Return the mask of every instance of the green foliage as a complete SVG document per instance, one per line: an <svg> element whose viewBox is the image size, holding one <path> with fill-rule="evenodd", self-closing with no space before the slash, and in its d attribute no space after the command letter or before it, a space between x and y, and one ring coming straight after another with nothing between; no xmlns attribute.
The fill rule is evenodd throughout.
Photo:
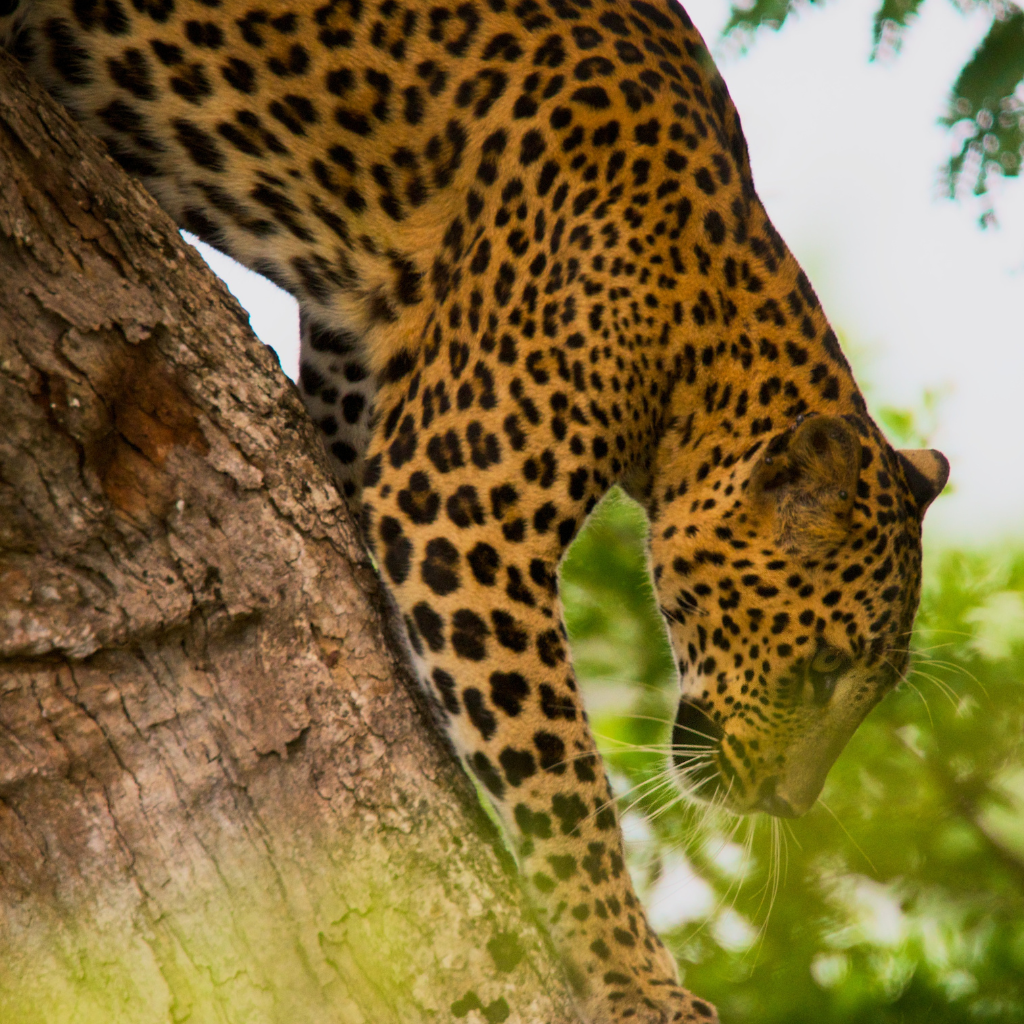
<svg viewBox="0 0 1024 1024"><path fill-rule="evenodd" d="M885 48L897 53L902 43L903 33L916 14L923 0L883 0L881 7L876 11L873 22L873 56Z"/></svg>
<svg viewBox="0 0 1024 1024"><path fill-rule="evenodd" d="M572 546L562 566L562 594L566 609L566 624L572 638L575 667L582 676L594 682L607 679L618 682L624 672L638 686L661 688L674 669L663 622L657 613L645 546L647 522L642 509L616 488L604 499L598 512L588 521L584 535Z"/></svg>
<svg viewBox="0 0 1024 1024"><path fill-rule="evenodd" d="M961 150L952 157L946 169L950 195L954 195L961 180L972 187L977 196L987 191L987 176L993 170L1006 176L1020 175L1024 148L1024 102L1015 94L1024 81L1024 11L1011 5L996 16L987 35L961 72L954 86L948 112L942 122L949 126L962 126Z"/></svg>
<svg viewBox="0 0 1024 1024"><path fill-rule="evenodd" d="M979 197L987 192L989 176L993 172L1012 178L1020 175L1024 161L1024 101L1020 95L1024 81L1024 12L1012 3L990 2L985 4L994 14L989 31L959 75L951 91L947 112L941 119L959 141L960 149L948 162L943 172L951 198L963 187L969 188ZM746 45L761 27L779 30L793 11L803 4L803 0L755 0L733 6L723 35L739 37ZM883 0L873 19L873 59L882 53L897 54L923 0ZM975 9L975 5L954 3L962 13ZM981 223L986 224L992 215L986 214Z"/></svg>
<svg viewBox="0 0 1024 1024"><path fill-rule="evenodd" d="M789 15L797 7L796 0L753 0L751 4L733 5L730 15L730 19L723 31L723 35L737 34L742 35L751 35L757 28L764 27L776 30L782 27ZM816 0L809 0L812 4Z"/></svg>
<svg viewBox="0 0 1024 1024"><path fill-rule="evenodd" d="M563 565L563 590L576 661L596 731L625 809L624 823L631 845L631 866L660 929L683 959L687 985L716 1002L729 1024L910 1024L1024 1020L1024 553L946 553L930 573L912 646L914 657L910 677L870 715L832 770L820 803L805 818L783 825L767 819L723 820L686 807L663 775L677 681L647 575L643 514L616 493L597 510Z"/></svg>
<svg viewBox="0 0 1024 1024"><path fill-rule="evenodd" d="M939 389L926 389L917 408L906 408L884 405L878 408L878 418L891 442L897 447L910 448L930 447L930 438L938 425L938 414L941 406L949 392L948 387Z"/></svg>

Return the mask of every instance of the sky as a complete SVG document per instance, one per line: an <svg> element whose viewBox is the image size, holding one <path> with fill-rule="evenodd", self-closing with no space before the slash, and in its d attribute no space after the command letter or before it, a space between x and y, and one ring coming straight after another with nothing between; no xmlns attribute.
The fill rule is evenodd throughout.
<svg viewBox="0 0 1024 1024"><path fill-rule="evenodd" d="M1007 538L1024 539L1024 179L995 180L991 199L982 204L944 200L938 171L955 144L937 122L958 72L983 37L990 20L982 8L965 17L947 0L925 0L896 57L870 63L872 15L880 0L836 0L800 10L779 33L761 30L745 53L718 39L730 10L725 0L691 0L685 6L711 47L742 119L757 189L774 224L807 271L874 407L920 408L926 390L940 396L929 441L952 461L951 489L928 511L926 539L932 545L986 546ZM200 244L199 249L248 311L257 336L277 350L286 373L297 375L298 326L295 302L266 281ZM977 218L993 202L999 226L980 231Z"/></svg>

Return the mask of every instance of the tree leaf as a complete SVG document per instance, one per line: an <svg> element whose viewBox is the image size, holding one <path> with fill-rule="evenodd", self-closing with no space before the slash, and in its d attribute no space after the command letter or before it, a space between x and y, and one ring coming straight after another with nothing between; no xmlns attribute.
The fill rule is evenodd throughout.
<svg viewBox="0 0 1024 1024"><path fill-rule="evenodd" d="M796 0L756 0L750 5L734 5L731 10L730 20L723 31L723 36L728 36L733 33L750 35L760 27L766 27L777 31L785 22L788 16L797 6ZM817 0L809 0L812 4Z"/></svg>
<svg viewBox="0 0 1024 1024"><path fill-rule="evenodd" d="M1007 15L995 19L988 33L961 72L954 86L948 112L940 121L947 126L963 125L964 135L959 152L947 162L945 176L951 197L964 185L971 187L977 196L988 190L987 177L993 170L1008 177L1020 175L1024 150L1024 101L1015 93L1024 81L1024 10L1011 6Z"/></svg>
<svg viewBox="0 0 1024 1024"><path fill-rule="evenodd" d="M898 52L901 46L904 32L911 20L916 14L923 0L883 0L882 5L875 14L873 25L873 41L872 60L876 59L881 51L888 51L894 54Z"/></svg>

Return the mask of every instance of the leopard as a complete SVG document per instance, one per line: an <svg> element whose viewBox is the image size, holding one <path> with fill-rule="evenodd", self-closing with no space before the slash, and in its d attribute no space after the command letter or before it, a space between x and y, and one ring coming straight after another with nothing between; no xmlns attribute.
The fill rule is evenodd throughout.
<svg viewBox="0 0 1024 1024"><path fill-rule="evenodd" d="M933 449L895 450L873 419L814 289L758 200L738 113L699 33L677 0L0 0L0 41L156 198L178 225L293 294L301 311L300 392L401 622L413 668L457 756L495 808L535 909L563 962L583 1020L593 1024L717 1020L714 1006L681 987L677 962L650 925L626 867L619 812L581 700L559 599L559 561L602 495L618 486L647 511L651 574L673 651L680 695L665 757L683 792L737 813L797 817L814 805L829 769L858 725L903 676L921 588L922 516L947 482L949 462Z"/></svg>

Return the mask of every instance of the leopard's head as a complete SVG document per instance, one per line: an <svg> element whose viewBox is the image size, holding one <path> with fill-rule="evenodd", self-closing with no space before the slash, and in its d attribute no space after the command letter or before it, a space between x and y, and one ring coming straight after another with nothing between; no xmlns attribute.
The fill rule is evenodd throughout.
<svg viewBox="0 0 1024 1024"><path fill-rule="evenodd" d="M922 516L947 481L948 462L933 450L895 451L866 418L814 415L735 456L722 457L723 446L709 435L698 452L700 467L686 489L659 511L651 539L660 599L677 652L681 691L673 737L673 762L681 784L691 794L741 813L763 811L783 817L800 816L813 805L836 758L867 713L899 682L907 663L910 632L920 596Z"/></svg>

